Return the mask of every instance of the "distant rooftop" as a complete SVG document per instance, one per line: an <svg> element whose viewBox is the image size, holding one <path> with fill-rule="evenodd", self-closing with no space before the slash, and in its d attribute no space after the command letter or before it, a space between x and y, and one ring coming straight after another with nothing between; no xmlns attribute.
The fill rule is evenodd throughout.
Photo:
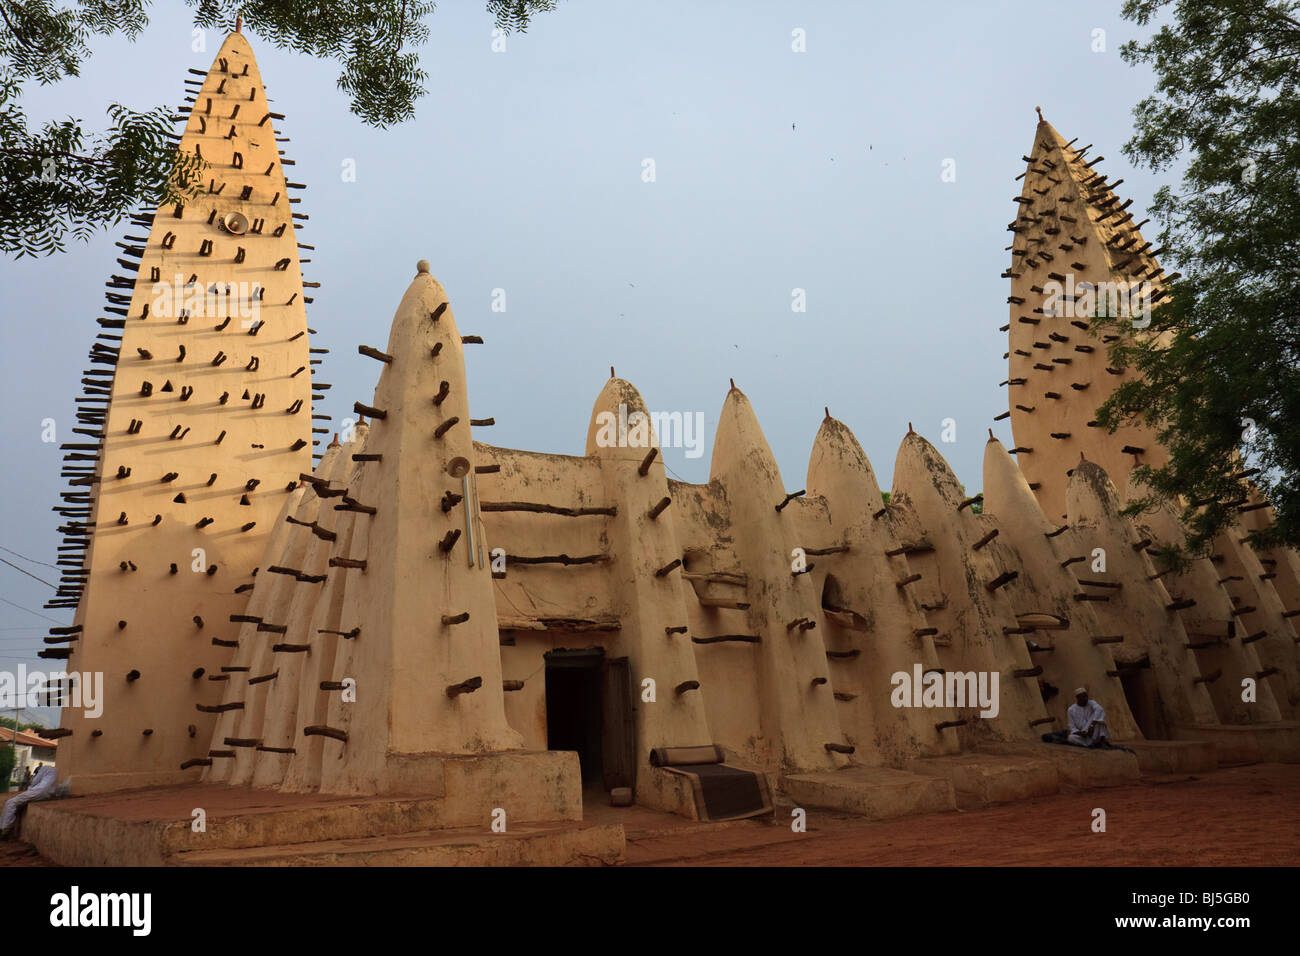
<svg viewBox="0 0 1300 956"><path fill-rule="evenodd" d="M43 738L30 731L18 730L17 735L17 744L42 749L56 749L59 741ZM10 728L0 727L0 742L12 742L14 737L14 730Z"/></svg>

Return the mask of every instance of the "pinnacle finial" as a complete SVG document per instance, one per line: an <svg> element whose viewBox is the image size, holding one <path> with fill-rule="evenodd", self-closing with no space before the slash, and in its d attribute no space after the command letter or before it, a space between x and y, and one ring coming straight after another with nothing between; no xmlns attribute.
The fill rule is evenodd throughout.
<svg viewBox="0 0 1300 956"><path fill-rule="evenodd" d="M831 418L828 406L824 406L825 416L825 420L830 420Z"/></svg>
<svg viewBox="0 0 1300 956"><path fill-rule="evenodd" d="M734 382L734 378L729 378L730 386L730 390L735 391L736 387Z"/></svg>
<svg viewBox="0 0 1300 956"><path fill-rule="evenodd" d="M1038 121L1040 124L1046 122L1042 114L1041 107L1037 106L1035 107L1038 117Z"/></svg>
<svg viewBox="0 0 1300 956"><path fill-rule="evenodd" d="M241 15L237 15L235 27L235 33L242 33L242 13Z"/></svg>
<svg viewBox="0 0 1300 956"><path fill-rule="evenodd" d="M610 368L610 378L612 379L616 377L615 372L615 367L611 365Z"/></svg>
<svg viewBox="0 0 1300 956"><path fill-rule="evenodd" d="M992 431L991 427L988 428L989 440L992 441L996 439Z"/></svg>
<svg viewBox="0 0 1300 956"><path fill-rule="evenodd" d="M430 271L430 263L425 258L417 261L417 274L428 274Z"/></svg>
<svg viewBox="0 0 1300 956"><path fill-rule="evenodd" d="M328 447L340 447L339 437L336 431L333 435L333 439Z"/></svg>
<svg viewBox="0 0 1300 956"><path fill-rule="evenodd" d="M912 422L909 421L908 426L908 435L912 435L915 434Z"/></svg>

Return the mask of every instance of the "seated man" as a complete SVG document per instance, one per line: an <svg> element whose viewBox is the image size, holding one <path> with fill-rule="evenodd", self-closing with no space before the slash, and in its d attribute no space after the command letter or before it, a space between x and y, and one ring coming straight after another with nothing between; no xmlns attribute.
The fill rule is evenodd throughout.
<svg viewBox="0 0 1300 956"><path fill-rule="evenodd" d="M51 798L56 792L57 772L53 765L42 765L36 772L28 789L12 796L6 801L0 814L0 839L8 839L12 835L20 809L27 803Z"/></svg>
<svg viewBox="0 0 1300 956"><path fill-rule="evenodd" d="M1086 687L1081 687L1075 689L1075 703L1068 708L1067 715L1069 732L1067 742L1073 745L1085 747L1109 747L1109 731L1106 723L1104 710L1096 701L1089 698Z"/></svg>

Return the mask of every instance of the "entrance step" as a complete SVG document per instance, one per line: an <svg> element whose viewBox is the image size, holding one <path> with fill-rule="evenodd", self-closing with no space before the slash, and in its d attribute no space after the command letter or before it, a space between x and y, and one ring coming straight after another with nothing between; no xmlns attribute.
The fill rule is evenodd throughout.
<svg viewBox="0 0 1300 956"><path fill-rule="evenodd" d="M948 781L961 803L984 805L1015 801L1050 795L1059 792L1059 775L1055 764L1047 758L968 752L954 755L913 759L906 762L905 769L914 773L935 776Z"/></svg>
<svg viewBox="0 0 1300 956"><path fill-rule="evenodd" d="M390 837L419 836L460 828L487 830L497 807L504 811L508 829L561 822L578 829L583 815L576 754L554 752L513 752L479 756L429 757L427 764L438 763L436 794L357 796L298 793L201 783L55 800L30 805L23 833L50 860L68 866L154 866L166 864L176 854L194 851L237 850Z"/></svg>
<svg viewBox="0 0 1300 956"><path fill-rule="evenodd" d="M30 805L24 825L24 836L39 847L44 857L66 866L158 866L174 853L200 849L233 849L335 838L345 839L431 830L446 824L443 797L401 797L334 798L313 794L291 794L212 784L185 785L56 800ZM196 809L203 812L203 830L195 832Z"/></svg>
<svg viewBox="0 0 1300 956"><path fill-rule="evenodd" d="M624 862L625 838L621 825L575 826L571 824L538 824L521 826L507 833L493 834L483 827L433 831L429 833L381 836L230 849L191 850L178 853L166 861L169 865L192 866L540 866L615 865Z"/></svg>
<svg viewBox="0 0 1300 956"><path fill-rule="evenodd" d="M1173 736L1179 740L1207 740L1215 745L1220 763L1245 763L1264 762L1293 763L1300 762L1300 721L1280 721L1267 723L1247 724L1178 725L1173 728Z"/></svg>
<svg viewBox="0 0 1300 956"><path fill-rule="evenodd" d="M850 765L839 770L809 773L782 775L781 785L787 796L797 806L815 806L839 810L875 819L887 819L906 815L956 809L951 782L938 776L908 772L891 768Z"/></svg>
<svg viewBox="0 0 1300 956"><path fill-rule="evenodd" d="M1116 740L1117 745L1135 750L1140 769L1145 773L1177 774L1211 771L1218 766L1217 751L1213 743L1203 740L1148 740Z"/></svg>
<svg viewBox="0 0 1300 956"><path fill-rule="evenodd" d="M1140 777L1141 768L1137 755L1119 750L1101 750L1048 743L1009 743L995 744L980 744L980 752L1031 757L1049 760L1056 769L1060 782L1081 788L1112 787L1133 783ZM1130 746L1126 743L1119 746Z"/></svg>

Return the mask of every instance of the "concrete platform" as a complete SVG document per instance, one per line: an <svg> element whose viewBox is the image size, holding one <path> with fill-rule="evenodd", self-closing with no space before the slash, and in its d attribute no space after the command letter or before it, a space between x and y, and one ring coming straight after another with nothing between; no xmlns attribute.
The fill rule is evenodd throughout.
<svg viewBox="0 0 1300 956"><path fill-rule="evenodd" d="M1056 770L1060 783L1087 789L1119 786L1135 782L1140 776L1141 770L1138 756L1119 750L1097 750L1057 744L1037 743L1013 744L981 744L979 752L1029 757L1051 761Z"/></svg>
<svg viewBox="0 0 1300 956"><path fill-rule="evenodd" d="M949 782L959 801L983 805L1016 801L1054 794L1059 791L1060 776L1054 763L1046 757L967 752L955 755L914 759L907 762L904 769L914 773L939 777Z"/></svg>
<svg viewBox="0 0 1300 956"><path fill-rule="evenodd" d="M495 859L523 864L571 855L613 862L621 858L624 837L621 827L583 825L580 794L575 808L566 802L561 819L538 820L507 812L507 835L522 842L494 849L483 847L504 835L491 833L491 813L485 808L471 826L448 812L444 798L427 796L343 797L287 793L211 784L188 785L63 799L30 804L22 825L22 838L34 844L46 858L64 865L162 866L186 861L225 860L226 851L253 864L320 856L312 865L331 865L330 860L361 866L371 859L389 866L410 859L413 865L450 865L459 858L469 864ZM196 808L206 815L203 832L193 830ZM569 831L598 830L579 839ZM549 849L542 845L549 838L557 843ZM564 819L576 809L576 819Z"/></svg>
<svg viewBox="0 0 1300 956"><path fill-rule="evenodd" d="M177 854L167 862L176 866L536 866L615 865L624 861L625 835L621 825L576 826L563 824L524 825L516 831L494 835L483 828L442 830L429 833L336 840L239 849L190 850Z"/></svg>
<svg viewBox="0 0 1300 956"><path fill-rule="evenodd" d="M1212 742L1205 740L1125 740L1114 742L1119 746L1127 747L1135 751L1140 769L1145 773L1176 774L1213 771L1218 765L1218 751Z"/></svg>
<svg viewBox="0 0 1300 956"><path fill-rule="evenodd" d="M925 775L888 768L849 765L842 770L781 776L781 788L789 799L797 805L831 808L875 819L886 819L913 814L956 809L952 786L949 781L933 775Z"/></svg>
<svg viewBox="0 0 1300 956"><path fill-rule="evenodd" d="M1295 763L1300 762L1300 722L1286 721L1255 724L1233 725L1226 724L1204 725L1178 725L1173 728L1174 738L1181 740L1191 739L1210 741L1218 751L1218 760L1223 763Z"/></svg>

